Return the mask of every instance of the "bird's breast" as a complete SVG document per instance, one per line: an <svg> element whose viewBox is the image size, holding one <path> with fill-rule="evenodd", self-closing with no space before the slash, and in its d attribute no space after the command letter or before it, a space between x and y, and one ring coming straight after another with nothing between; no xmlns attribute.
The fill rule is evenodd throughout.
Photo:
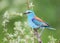
<svg viewBox="0 0 60 43"><path fill-rule="evenodd" d="M29 20L28 18L28 25L33 28L38 28L40 26L35 25L32 20L34 18L30 18Z"/></svg>

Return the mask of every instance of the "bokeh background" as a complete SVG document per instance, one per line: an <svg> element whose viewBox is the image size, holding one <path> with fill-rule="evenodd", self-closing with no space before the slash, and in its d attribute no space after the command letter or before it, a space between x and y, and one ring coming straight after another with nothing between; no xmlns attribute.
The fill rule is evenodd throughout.
<svg viewBox="0 0 60 43"><path fill-rule="evenodd" d="M38 17L42 18L44 21L48 22L49 24L56 29L54 32L53 30L48 30L48 29L45 29L44 33L43 32L42 39L44 43L48 43L49 39L48 37L50 35L50 36L53 36L55 39L57 39L55 43L59 43L60 40L60 0L30 0L30 2L33 2L34 6L33 9L35 13ZM16 15L13 15L14 13L11 12L17 12L17 13L20 13L23 12L27 10L27 0L0 0L0 43L9 43L9 42L3 42L4 37L7 37L5 36L6 33L3 32L5 30L3 28L4 28L4 26L2 26L2 23L4 21L4 17L3 16L5 14L6 11L9 11L9 14L11 14L12 16L9 19L10 22L6 23L7 24L6 27L8 31L8 33L11 33L12 34L14 33L14 29L13 28L14 28L14 23L15 21L21 21L22 22L26 21L26 16L24 15L22 17L18 15L17 17ZM30 28L25 30L29 30ZM29 34L26 32L26 34ZM24 27L24 25L22 27ZM35 43L37 43L37 41ZM11 13L12 13L12 14ZM23 42L22 43L23 43Z"/></svg>

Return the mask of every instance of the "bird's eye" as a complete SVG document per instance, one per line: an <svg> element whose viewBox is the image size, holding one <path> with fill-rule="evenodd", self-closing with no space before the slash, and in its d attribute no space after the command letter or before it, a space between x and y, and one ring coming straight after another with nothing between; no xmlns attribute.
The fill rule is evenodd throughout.
<svg viewBox="0 0 60 43"><path fill-rule="evenodd" d="M32 12L27 12L30 13Z"/></svg>

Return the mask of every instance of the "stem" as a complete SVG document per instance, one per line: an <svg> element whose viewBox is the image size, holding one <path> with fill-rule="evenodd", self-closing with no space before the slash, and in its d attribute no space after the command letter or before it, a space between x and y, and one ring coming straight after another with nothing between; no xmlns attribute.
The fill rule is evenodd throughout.
<svg viewBox="0 0 60 43"><path fill-rule="evenodd" d="M39 29L34 29L34 34L38 40L39 43L43 43L42 42L41 38L37 30Z"/></svg>
<svg viewBox="0 0 60 43"><path fill-rule="evenodd" d="M27 0L27 7L29 10L29 0Z"/></svg>

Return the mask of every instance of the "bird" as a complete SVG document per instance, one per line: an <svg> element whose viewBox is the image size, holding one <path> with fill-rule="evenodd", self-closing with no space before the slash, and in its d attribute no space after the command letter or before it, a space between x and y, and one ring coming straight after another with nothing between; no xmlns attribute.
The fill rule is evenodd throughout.
<svg viewBox="0 0 60 43"><path fill-rule="evenodd" d="M36 16L34 11L32 10L27 10L22 14L26 14L27 16L28 25L34 30L34 34L35 34L39 42L39 43L43 43L42 42L40 38L45 28L51 29L54 30L56 29L52 28L51 27L51 26L40 18ZM42 29L40 33L40 36L37 30L40 29L38 28Z"/></svg>
<svg viewBox="0 0 60 43"><path fill-rule="evenodd" d="M32 28L34 29L37 28L44 28L42 27L54 30L56 29L52 28L51 27L51 26L40 18L36 16L33 10L27 10L24 14L28 15L27 16L28 25Z"/></svg>

